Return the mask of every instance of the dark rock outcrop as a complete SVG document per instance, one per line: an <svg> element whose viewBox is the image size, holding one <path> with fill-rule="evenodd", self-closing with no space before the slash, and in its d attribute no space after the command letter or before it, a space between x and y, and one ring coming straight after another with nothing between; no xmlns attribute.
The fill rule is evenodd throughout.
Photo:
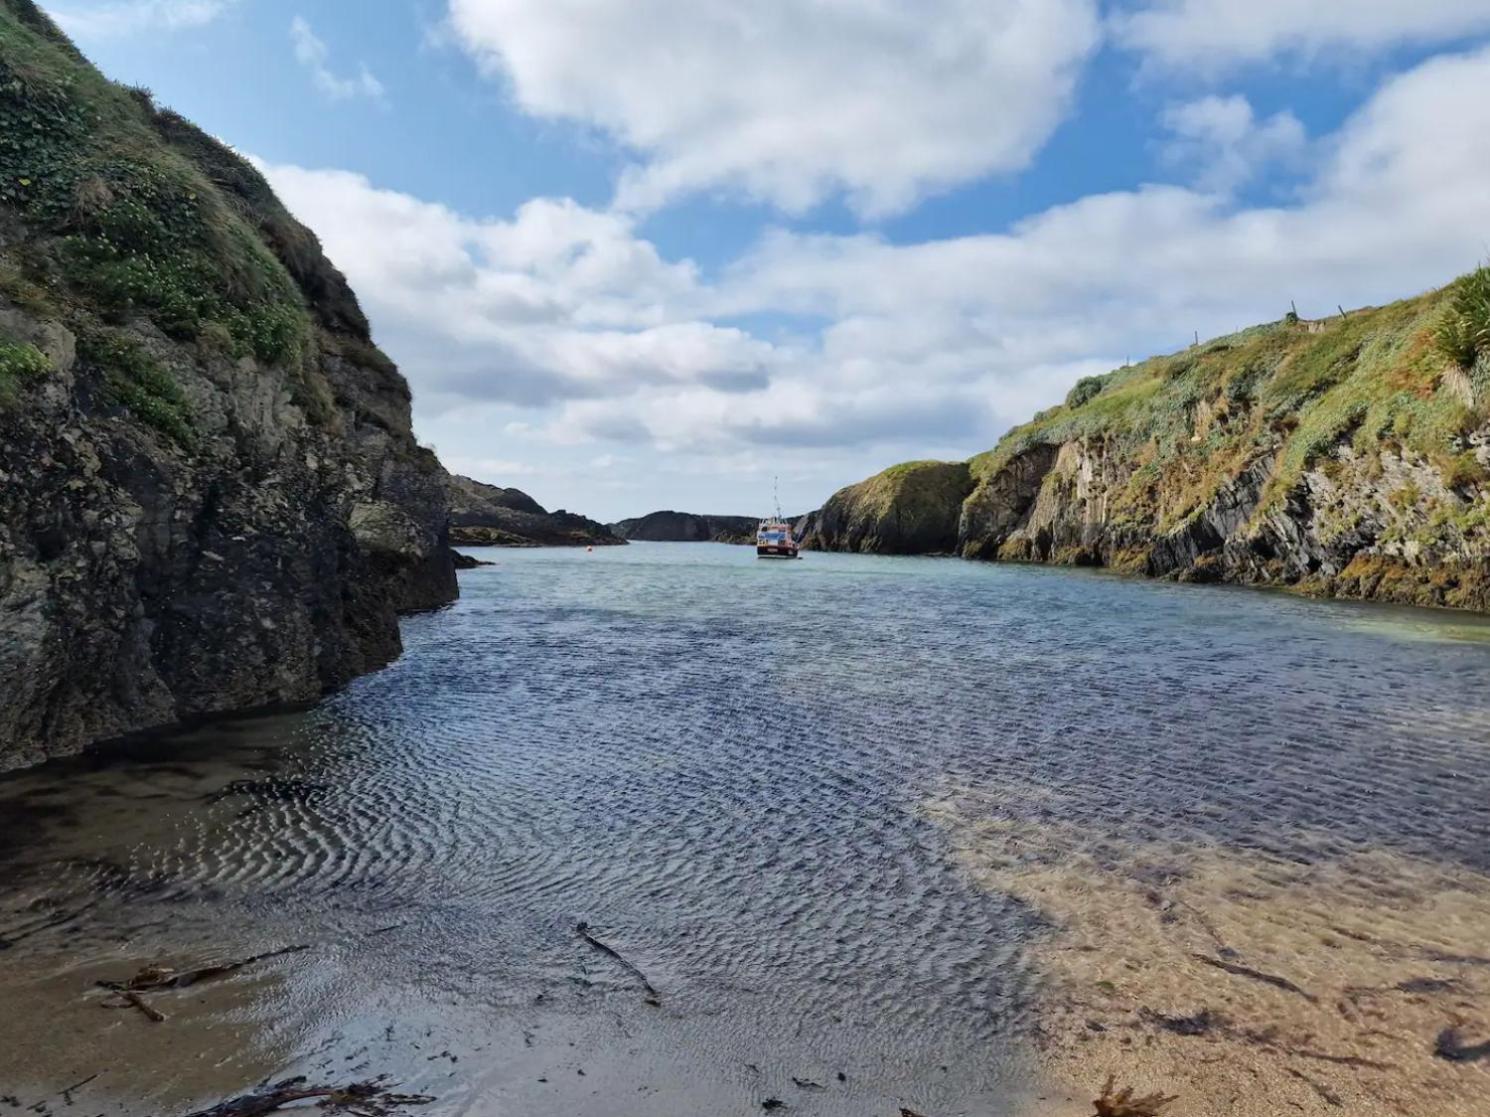
<svg viewBox="0 0 1490 1117"><path fill-rule="evenodd" d="M1295 587L1305 592L1490 611L1490 356L1481 353L1467 369L1440 348L1443 325L1467 279L1443 291L1323 322L1284 321L1080 382L1065 402L1009 433L996 448L960 466L911 462L841 491L804 524L808 546L891 553L956 551L967 558L1101 566L1159 577Z"/></svg>
<svg viewBox="0 0 1490 1117"><path fill-rule="evenodd" d="M610 526L616 534L628 540L659 542L720 542L736 544L753 543L759 520L753 517L700 515L669 511L657 511L638 518L624 520Z"/></svg>
<svg viewBox="0 0 1490 1117"><path fill-rule="evenodd" d="M606 526L588 518L562 510L549 512L521 490L496 486L454 474L447 479L447 494L450 506L451 542L459 546L579 546L624 544L625 540L617 536Z"/></svg>
<svg viewBox="0 0 1490 1117"><path fill-rule="evenodd" d="M399 654L398 613L447 603L457 594L441 465L412 438L408 385L373 343L355 297L310 233L291 218L253 167L190 124L97 74L28 0L0 0L0 207L0 680L0 770L72 752L94 741L227 711L310 700Z"/></svg>

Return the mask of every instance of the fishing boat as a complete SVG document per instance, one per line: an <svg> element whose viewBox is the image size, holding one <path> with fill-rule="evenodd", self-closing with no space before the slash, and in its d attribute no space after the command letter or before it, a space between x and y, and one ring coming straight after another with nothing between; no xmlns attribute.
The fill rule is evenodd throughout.
<svg viewBox="0 0 1490 1117"><path fill-rule="evenodd" d="M776 502L775 516L763 519L759 524L756 537L757 557L773 559L796 559L800 557L800 547L794 536L793 527L781 514L778 494Z"/></svg>
<svg viewBox="0 0 1490 1117"><path fill-rule="evenodd" d="M756 535L757 558L788 559L799 559L799 545L793 535L792 525L782 520L769 518L761 521Z"/></svg>

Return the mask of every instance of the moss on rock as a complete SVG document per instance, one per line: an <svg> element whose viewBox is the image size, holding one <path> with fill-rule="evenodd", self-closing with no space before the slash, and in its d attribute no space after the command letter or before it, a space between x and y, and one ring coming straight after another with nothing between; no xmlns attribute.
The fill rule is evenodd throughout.
<svg viewBox="0 0 1490 1117"><path fill-rule="evenodd" d="M950 553L956 550L961 503L971 491L974 483L966 462L917 461L894 466L871 478L836 492L817 515L806 545L822 549L868 551L887 553Z"/></svg>

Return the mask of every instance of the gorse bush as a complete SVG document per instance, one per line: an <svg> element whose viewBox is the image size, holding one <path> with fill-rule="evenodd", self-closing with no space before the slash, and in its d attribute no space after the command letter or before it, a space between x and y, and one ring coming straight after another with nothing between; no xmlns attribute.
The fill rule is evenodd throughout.
<svg viewBox="0 0 1490 1117"><path fill-rule="evenodd" d="M1482 360L1490 360L1490 267L1481 267L1453 284L1449 306L1436 332L1436 338L1440 351L1462 368L1469 369Z"/></svg>
<svg viewBox="0 0 1490 1117"><path fill-rule="evenodd" d="M1065 406L1069 408L1079 407L1098 395L1106 385L1106 376L1089 376L1079 379L1069 392L1065 400Z"/></svg>

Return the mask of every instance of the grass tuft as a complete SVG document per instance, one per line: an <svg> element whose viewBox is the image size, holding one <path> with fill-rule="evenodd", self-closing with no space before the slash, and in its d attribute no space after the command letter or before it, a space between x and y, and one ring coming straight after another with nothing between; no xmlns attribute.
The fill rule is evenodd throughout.
<svg viewBox="0 0 1490 1117"><path fill-rule="evenodd" d="M53 368L51 361L36 347L0 332L0 405L7 405L14 401L19 390L26 385L43 379Z"/></svg>
<svg viewBox="0 0 1490 1117"><path fill-rule="evenodd" d="M108 396L140 420L164 434L184 448L191 448L196 438L190 406L179 386L166 369L135 339L122 331L99 329L84 333L79 339L78 349L80 357L103 372Z"/></svg>
<svg viewBox="0 0 1490 1117"><path fill-rule="evenodd" d="M1458 280L1450 289L1449 304L1435 334L1439 350L1454 363L1467 371L1481 362L1490 361L1490 267L1484 266Z"/></svg>

